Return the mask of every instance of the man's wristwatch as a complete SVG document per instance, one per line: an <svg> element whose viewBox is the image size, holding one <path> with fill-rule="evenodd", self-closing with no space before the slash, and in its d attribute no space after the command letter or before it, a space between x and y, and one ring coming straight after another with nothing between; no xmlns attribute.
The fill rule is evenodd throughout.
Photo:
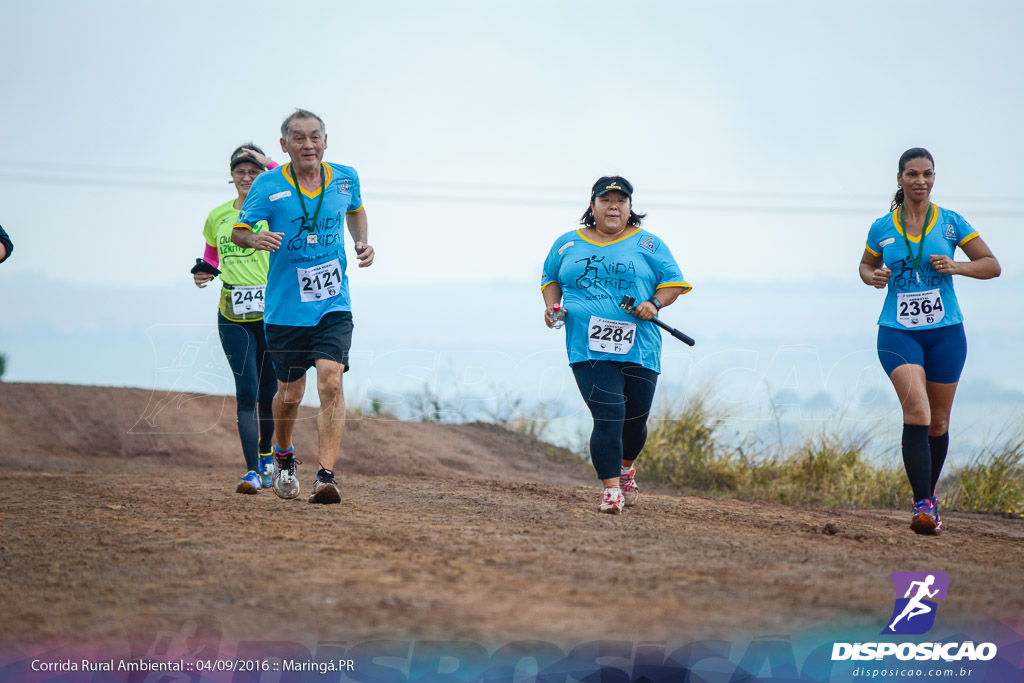
<svg viewBox="0 0 1024 683"><path fill-rule="evenodd" d="M651 303L660 311L663 305L657 297L653 296L649 300L650 304Z"/></svg>

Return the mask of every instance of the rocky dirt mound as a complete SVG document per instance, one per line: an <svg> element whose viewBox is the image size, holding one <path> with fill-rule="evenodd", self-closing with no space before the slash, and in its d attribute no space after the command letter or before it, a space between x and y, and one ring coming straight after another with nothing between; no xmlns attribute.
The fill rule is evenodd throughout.
<svg viewBox="0 0 1024 683"><path fill-rule="evenodd" d="M23 383L0 383L0 446L6 454L27 453L52 461L107 458L126 459L157 458L185 465L218 464L243 465L235 419L234 397L125 388ZM568 451L489 424L449 425L423 424L349 414L343 445L336 469L362 475L398 475L584 484L594 483L593 469ZM316 451L316 409L303 407L299 417L305 422L295 430L295 444L299 458Z"/></svg>

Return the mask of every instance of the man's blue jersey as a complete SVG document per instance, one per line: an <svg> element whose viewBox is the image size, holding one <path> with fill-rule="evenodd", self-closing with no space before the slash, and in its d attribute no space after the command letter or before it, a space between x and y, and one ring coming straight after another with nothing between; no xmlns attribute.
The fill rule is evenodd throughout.
<svg viewBox="0 0 1024 683"><path fill-rule="evenodd" d="M321 195L319 189L314 194L296 187L288 164L259 175L252 185L235 226L251 229L258 221L265 220L272 232L284 233L281 247L270 254L264 317L266 324L314 327L327 312L351 310L346 267L347 263L344 232L346 214L358 212L362 207L359 180L355 169L343 165L323 163L325 178L323 202L315 226L311 224ZM304 217L298 193L303 192L306 212Z"/></svg>
<svg viewBox="0 0 1024 683"><path fill-rule="evenodd" d="M556 281L561 287L566 315L566 343L570 364L586 360L605 360L636 363L659 373L663 332L653 323L637 318L618 308L622 297L628 295L639 304L650 299L657 289L664 287L682 287L684 292L691 290L667 246L659 238L638 227L618 241L602 245L590 241L577 230L566 233L556 240L545 261L541 282L541 289Z"/></svg>
<svg viewBox="0 0 1024 683"><path fill-rule="evenodd" d="M930 256L934 254L953 257L955 249L978 237L978 233L959 214L932 204L932 215L920 238L909 237L911 253L908 248L900 222L902 214L900 208L878 219L871 225L866 245L867 252L881 257L884 263L892 272L887 288L888 292L877 324L900 329L926 329L959 324L963 319L955 294L951 275L938 273L932 266ZM920 270L916 270L913 262L920 246L921 250Z"/></svg>

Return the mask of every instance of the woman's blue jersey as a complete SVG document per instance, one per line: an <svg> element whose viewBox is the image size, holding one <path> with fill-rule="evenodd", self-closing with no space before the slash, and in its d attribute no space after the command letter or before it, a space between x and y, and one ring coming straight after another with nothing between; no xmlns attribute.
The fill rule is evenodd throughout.
<svg viewBox="0 0 1024 683"><path fill-rule="evenodd" d="M881 256L884 263L892 272L887 288L887 293L878 324L894 328L919 330L959 324L963 319L955 294L951 275L938 273L932 266L930 256L934 254L953 257L955 249L978 237L978 233L958 214L932 204L932 215L920 238L909 237L910 247L909 251L900 222L901 208L876 220L870 228L866 246L867 251L876 256ZM914 262L921 246L920 268L915 268Z"/></svg>
<svg viewBox="0 0 1024 683"><path fill-rule="evenodd" d="M639 304L651 298L657 289L665 287L682 287L684 292L691 289L667 246L658 237L638 227L618 241L602 245L590 241L577 230L566 233L556 240L545 261L541 282L541 289L556 281L561 287L566 315L566 343L570 364L586 360L607 360L636 363L659 373L663 332L652 322L645 321L628 314L619 307L622 297L628 295Z"/></svg>

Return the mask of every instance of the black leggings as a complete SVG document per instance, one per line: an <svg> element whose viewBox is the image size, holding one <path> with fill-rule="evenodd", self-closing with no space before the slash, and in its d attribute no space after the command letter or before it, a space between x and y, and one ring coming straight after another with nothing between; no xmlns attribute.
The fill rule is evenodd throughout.
<svg viewBox="0 0 1024 683"><path fill-rule="evenodd" d="M594 419L594 427L590 441L591 458L599 479L618 478L622 460L634 461L644 446L647 436L647 420L653 401L658 373L637 364L611 361L583 361L571 365L578 387Z"/></svg>
<svg viewBox="0 0 1024 683"><path fill-rule="evenodd" d="M274 424L272 408L273 400L277 390L277 383L271 358L268 354L263 321L243 322L231 322L218 312L218 326L222 346L234 376L236 391L238 429L247 470L258 471L258 454L271 452L273 445Z"/></svg>

